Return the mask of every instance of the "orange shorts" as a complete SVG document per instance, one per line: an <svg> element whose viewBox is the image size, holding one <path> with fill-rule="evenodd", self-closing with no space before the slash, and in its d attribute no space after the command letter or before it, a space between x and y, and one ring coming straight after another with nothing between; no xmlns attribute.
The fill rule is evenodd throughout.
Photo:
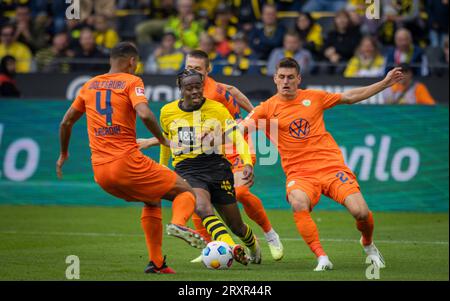
<svg viewBox="0 0 450 301"><path fill-rule="evenodd" d="M316 172L309 174L292 173L287 179L286 186L287 197L292 190L299 189L307 194L311 202L311 209L318 204L321 194L323 194L332 199L338 203L343 205L346 197L354 193L360 192L360 188L355 176L351 170L347 166L343 165L344 166L329 167L321 169Z"/></svg>
<svg viewBox="0 0 450 301"><path fill-rule="evenodd" d="M159 164L143 154L138 150L119 159L105 164L93 166L95 181L107 192L112 195L127 201L159 202L164 195L174 187L177 177L176 173L166 167Z"/></svg>
<svg viewBox="0 0 450 301"><path fill-rule="evenodd" d="M234 155L230 156L227 156L228 161L232 164L231 169L232 167L232 172L235 173L239 171L242 171L244 167L244 163L240 156L238 155ZM256 155L254 154L251 155L252 159L252 162L253 166L255 165L256 161Z"/></svg>

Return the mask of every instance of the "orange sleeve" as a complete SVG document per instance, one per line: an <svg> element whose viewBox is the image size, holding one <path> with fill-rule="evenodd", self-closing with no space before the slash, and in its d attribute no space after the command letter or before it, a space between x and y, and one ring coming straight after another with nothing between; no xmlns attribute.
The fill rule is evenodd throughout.
<svg viewBox="0 0 450 301"><path fill-rule="evenodd" d="M138 78L130 84L128 94L132 104L133 108L138 104L141 103L148 103L148 101L145 95L145 91L144 84L142 80L143 79Z"/></svg>
<svg viewBox="0 0 450 301"><path fill-rule="evenodd" d="M320 96L323 102L323 109L325 110L331 108L339 103L342 97L342 94L338 93L329 93L325 91L320 91L323 93Z"/></svg>
<svg viewBox="0 0 450 301"><path fill-rule="evenodd" d="M255 107L253 111L249 113L247 117L239 124L241 124L246 127L250 126L251 124L255 124L255 120L256 121L260 119L267 119L267 114L265 104L264 102L262 103L256 107ZM256 122L256 127L258 124L258 122Z"/></svg>
<svg viewBox="0 0 450 301"><path fill-rule="evenodd" d="M432 96L430 94L428 90L424 84L423 83L419 83L417 84L416 93L416 100L417 104L432 105L433 105L436 103Z"/></svg>
<svg viewBox="0 0 450 301"><path fill-rule="evenodd" d="M80 112L86 112L84 97L84 86L79 92L76 98L73 102L71 106L71 107Z"/></svg>
<svg viewBox="0 0 450 301"><path fill-rule="evenodd" d="M227 91L225 86L219 83L216 84L215 93L215 98L212 98L217 101L218 101L224 105L224 106L228 106L227 101L225 94L226 96L226 91Z"/></svg>

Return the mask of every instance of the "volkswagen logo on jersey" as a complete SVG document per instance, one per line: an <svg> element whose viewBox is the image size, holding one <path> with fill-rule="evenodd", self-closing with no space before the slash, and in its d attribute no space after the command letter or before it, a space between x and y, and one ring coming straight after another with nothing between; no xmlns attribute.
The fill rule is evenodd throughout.
<svg viewBox="0 0 450 301"><path fill-rule="evenodd" d="M289 133L293 138L298 139L303 139L307 137L309 135L310 131L310 125L308 121L304 119L300 118L301 119L297 119L292 122L291 123L289 127Z"/></svg>

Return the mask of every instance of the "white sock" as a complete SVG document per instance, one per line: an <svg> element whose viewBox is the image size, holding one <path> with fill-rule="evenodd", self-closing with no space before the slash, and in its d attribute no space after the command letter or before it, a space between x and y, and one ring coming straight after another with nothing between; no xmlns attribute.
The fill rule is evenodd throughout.
<svg viewBox="0 0 450 301"><path fill-rule="evenodd" d="M277 233L275 232L273 228L272 227L269 231L264 233L266 240L271 240L276 237Z"/></svg>
<svg viewBox="0 0 450 301"><path fill-rule="evenodd" d="M324 261L329 261L329 260L328 256L324 255L326 256L319 256L317 259L319 263L323 262Z"/></svg>

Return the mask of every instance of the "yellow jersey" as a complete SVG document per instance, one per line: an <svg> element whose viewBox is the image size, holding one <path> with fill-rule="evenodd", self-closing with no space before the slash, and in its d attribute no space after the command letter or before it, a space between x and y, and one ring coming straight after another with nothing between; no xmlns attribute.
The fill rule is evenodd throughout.
<svg viewBox="0 0 450 301"><path fill-rule="evenodd" d="M205 98L203 103L200 108L190 111L184 110L181 105L183 100L176 100L166 105L161 109L160 122L164 134L171 142L171 147L161 146L160 159L160 163L164 165L168 165L170 154L172 158L172 164L174 167L180 162L186 159L193 159L199 157L199 160L203 160L207 155L215 156L219 155L225 158L225 153L231 150L225 149L224 145L229 143L236 146L237 151L241 157L245 164L252 165L252 161L249 148L238 128L236 123L226 107L216 101ZM213 134L215 146L211 146L204 138L207 133Z"/></svg>

